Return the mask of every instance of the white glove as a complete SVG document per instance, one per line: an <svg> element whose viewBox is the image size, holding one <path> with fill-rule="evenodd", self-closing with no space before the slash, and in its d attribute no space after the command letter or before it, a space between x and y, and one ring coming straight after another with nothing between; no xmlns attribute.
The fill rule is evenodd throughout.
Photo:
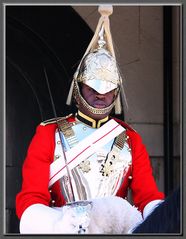
<svg viewBox="0 0 186 239"><path fill-rule="evenodd" d="M92 202L86 201L87 200L83 201L78 201L73 203L73 202L63 207L63 214L61 220L58 220L57 224L55 225L55 229L56 231L60 231L60 229L63 225L63 233L83 234L87 233L87 227L89 226L90 218L90 212L92 208Z"/></svg>
<svg viewBox="0 0 186 239"><path fill-rule="evenodd" d="M83 230L88 226L89 222L89 217L87 217L87 215L86 210L83 210L80 206L77 210L75 207L65 206L64 206L60 208L51 208L42 204L34 204L27 208L24 212L21 218L20 223L20 233L23 234L72 234L85 233L87 232Z"/></svg>
<svg viewBox="0 0 186 239"><path fill-rule="evenodd" d="M88 233L101 234L125 234L127 233L143 221L141 213L126 200L119 197L113 196L108 197L100 198L92 200L92 205L93 205L90 216L90 224L88 228Z"/></svg>

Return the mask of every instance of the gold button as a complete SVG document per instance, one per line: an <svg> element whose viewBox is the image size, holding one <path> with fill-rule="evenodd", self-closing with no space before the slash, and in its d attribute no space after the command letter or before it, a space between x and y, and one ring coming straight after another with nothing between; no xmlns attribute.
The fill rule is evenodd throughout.
<svg viewBox="0 0 186 239"><path fill-rule="evenodd" d="M51 204L55 204L55 200L50 201L53 203Z"/></svg>
<svg viewBox="0 0 186 239"><path fill-rule="evenodd" d="M128 179L132 179L132 176L129 176Z"/></svg>
<svg viewBox="0 0 186 239"><path fill-rule="evenodd" d="M61 144L61 141L57 141L57 144Z"/></svg>

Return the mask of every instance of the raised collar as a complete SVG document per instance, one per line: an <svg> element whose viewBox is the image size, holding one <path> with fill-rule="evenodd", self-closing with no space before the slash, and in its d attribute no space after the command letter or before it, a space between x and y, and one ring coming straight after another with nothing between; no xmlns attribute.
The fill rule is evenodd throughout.
<svg viewBox="0 0 186 239"><path fill-rule="evenodd" d="M100 127L109 120L109 116L106 117L100 120L95 120L81 112L81 111L78 110L77 115L76 113L76 118L80 121L92 127L93 128L98 128Z"/></svg>

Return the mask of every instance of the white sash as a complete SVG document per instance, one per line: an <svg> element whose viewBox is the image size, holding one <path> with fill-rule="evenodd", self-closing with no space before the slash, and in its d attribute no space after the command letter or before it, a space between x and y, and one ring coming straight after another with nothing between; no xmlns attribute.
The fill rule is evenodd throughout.
<svg viewBox="0 0 186 239"><path fill-rule="evenodd" d="M84 139L75 146L66 152L66 157L68 166L70 170L77 166L81 162L89 157L93 154L101 147L102 147L125 130L124 128L113 119L111 119L101 127L91 134ZM61 156L50 165L50 172L49 187L51 186L64 175L67 174L66 167L63 154Z"/></svg>

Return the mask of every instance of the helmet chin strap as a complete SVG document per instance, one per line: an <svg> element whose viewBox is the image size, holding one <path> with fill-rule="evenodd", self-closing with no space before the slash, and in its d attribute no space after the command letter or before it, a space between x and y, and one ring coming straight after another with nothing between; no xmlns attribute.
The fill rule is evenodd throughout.
<svg viewBox="0 0 186 239"><path fill-rule="evenodd" d="M114 106L115 104L115 100L110 106L103 108L101 108L101 109L90 106L80 94L80 100L84 107L88 109L87 110L94 114L98 115L102 115L110 112Z"/></svg>

